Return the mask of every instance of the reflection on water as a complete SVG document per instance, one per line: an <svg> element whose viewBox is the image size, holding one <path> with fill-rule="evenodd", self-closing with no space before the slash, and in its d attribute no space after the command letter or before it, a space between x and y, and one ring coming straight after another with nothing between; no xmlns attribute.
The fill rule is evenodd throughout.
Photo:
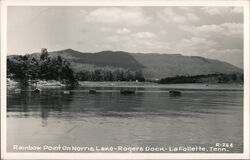
<svg viewBox="0 0 250 160"><path fill-rule="evenodd" d="M176 146L185 145L194 145L211 146L219 142L230 142L234 143L234 147L229 151L234 152L242 152L243 140L243 91L183 91L182 96L178 97L170 97L167 91L159 89L151 92L149 89L141 88L133 95L121 95L117 89L111 88L96 88L100 90L97 94L89 94L85 88L79 88L74 90L69 94L63 94L63 91L59 89L51 89L43 90L41 94L36 94L24 88L20 94L8 90L7 103L7 116L8 148L11 152L13 144L40 145L46 144L55 145L59 144L92 146L91 145L103 146L108 145L143 146L165 146L172 145Z"/></svg>

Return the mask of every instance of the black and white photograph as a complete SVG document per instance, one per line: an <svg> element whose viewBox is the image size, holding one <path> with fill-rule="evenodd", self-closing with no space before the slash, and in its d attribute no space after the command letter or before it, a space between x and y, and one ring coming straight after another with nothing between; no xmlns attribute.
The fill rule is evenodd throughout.
<svg viewBox="0 0 250 160"><path fill-rule="evenodd" d="M60 4L56 5L8 5L2 6L1 20L7 22L2 27L2 31L1 70L1 104L2 118L5 128L1 130L5 138L2 146L4 150L3 159L8 159L8 154L17 155L21 153L29 154L40 153L42 158L43 154L52 155L57 159L56 154L72 155L72 153L84 155L107 154L135 155L139 153L146 156L156 154L171 155L206 155L205 159L214 158L209 155L237 155L244 158L249 158L249 141L248 128L249 100L245 98L249 95L249 78L249 62L246 58L249 53L249 46L246 46L246 32L246 27L249 23L244 13L249 13L249 5L249 1L242 1L233 5L180 5L143 5L105 4L65 5Z"/></svg>

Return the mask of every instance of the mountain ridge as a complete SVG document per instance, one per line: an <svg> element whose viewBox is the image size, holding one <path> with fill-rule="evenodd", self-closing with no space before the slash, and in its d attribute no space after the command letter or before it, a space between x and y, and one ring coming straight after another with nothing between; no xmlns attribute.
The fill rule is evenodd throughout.
<svg viewBox="0 0 250 160"><path fill-rule="evenodd" d="M150 79L158 79L168 77L172 77L180 75L191 76L196 75L200 75L218 73L230 74L231 73L242 73L244 69L241 69L229 63L218 60L210 59L198 56L185 56L179 53L175 54L149 53L133 53L122 51L114 51L106 50L98 52L82 52L69 48L67 49L49 52L49 56L60 56L69 61L76 72L83 70L107 69L110 70L118 69L133 70L142 70L145 78ZM33 53L32 56L38 57L40 53Z"/></svg>

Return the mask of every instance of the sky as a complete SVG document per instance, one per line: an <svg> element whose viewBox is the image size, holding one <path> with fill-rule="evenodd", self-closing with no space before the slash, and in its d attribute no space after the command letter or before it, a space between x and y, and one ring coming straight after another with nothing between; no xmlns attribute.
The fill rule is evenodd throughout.
<svg viewBox="0 0 250 160"><path fill-rule="evenodd" d="M19 54L23 55L35 52L40 52L42 48L46 48L50 51L62 50L69 48L83 52L96 52L105 50L124 51L135 53L149 53L172 54L179 53L186 56L200 56L227 62L243 69L243 7L149 7L104 6L106 7L98 6L83 7L75 6L54 6L50 7L36 6L9 6L7 14L7 54Z"/></svg>

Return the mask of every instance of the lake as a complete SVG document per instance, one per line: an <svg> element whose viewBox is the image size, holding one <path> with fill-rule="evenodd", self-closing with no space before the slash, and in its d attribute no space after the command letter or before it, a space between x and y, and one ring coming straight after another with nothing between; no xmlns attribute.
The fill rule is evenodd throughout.
<svg viewBox="0 0 250 160"><path fill-rule="evenodd" d="M206 147L206 150L201 152L218 152L208 148L218 143L230 143L234 147L228 147L226 152L239 153L243 153L243 91L225 88L227 90L214 90L215 87L210 87L198 89L194 85L190 88L185 85L178 85L180 90L184 88L181 96L173 97L169 95L168 85L163 85L166 87L137 87L136 93L131 95L124 95L120 94L119 87L79 87L71 90L71 94L63 94L63 88L52 88L42 89L42 93L38 94L31 92L31 88L22 88L21 93L17 92L13 89L8 89L7 100L7 143L9 152L19 152L13 149L13 145L56 146L102 147L115 147L119 146L126 147L161 147L166 149L159 152L171 152L168 147L193 147L197 146ZM97 94L91 94L88 93L88 89L97 89ZM102 152L99 150L88 150L89 149L80 152ZM43 150L43 152L62 152L58 150ZM131 152L126 150L116 150L110 152ZM180 149L175 152L185 152ZM63 152L73 152L75 151L69 150Z"/></svg>

